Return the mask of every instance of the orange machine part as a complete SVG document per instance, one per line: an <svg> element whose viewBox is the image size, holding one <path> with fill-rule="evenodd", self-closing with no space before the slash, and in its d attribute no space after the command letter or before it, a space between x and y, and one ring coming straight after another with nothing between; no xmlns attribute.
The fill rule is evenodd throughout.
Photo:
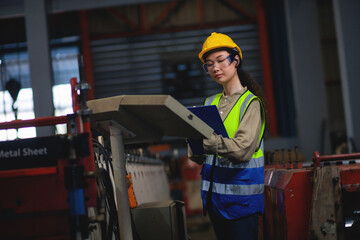
<svg viewBox="0 0 360 240"><path fill-rule="evenodd" d="M133 186L131 175L132 174L128 174L127 177L128 190L129 202L130 208L136 208L138 206L135 195L134 191Z"/></svg>

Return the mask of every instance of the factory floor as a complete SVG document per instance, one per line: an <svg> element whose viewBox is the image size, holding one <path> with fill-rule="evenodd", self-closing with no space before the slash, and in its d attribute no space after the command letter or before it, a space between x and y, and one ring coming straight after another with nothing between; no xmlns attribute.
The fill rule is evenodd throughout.
<svg viewBox="0 0 360 240"><path fill-rule="evenodd" d="M187 222L188 240L216 240L215 236L210 220L207 216L198 215L194 216L187 216Z"/></svg>

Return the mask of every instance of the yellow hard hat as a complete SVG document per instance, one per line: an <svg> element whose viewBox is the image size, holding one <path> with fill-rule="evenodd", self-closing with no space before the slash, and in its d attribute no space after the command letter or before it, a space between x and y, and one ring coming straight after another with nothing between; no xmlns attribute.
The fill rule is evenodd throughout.
<svg viewBox="0 0 360 240"><path fill-rule="evenodd" d="M203 45L202 50L198 55L200 60L204 63L203 55L209 51L210 51L217 48L229 48L233 49L235 48L239 53L240 58L242 59L242 54L241 50L234 42L230 37L224 34L220 33L213 32L206 40Z"/></svg>

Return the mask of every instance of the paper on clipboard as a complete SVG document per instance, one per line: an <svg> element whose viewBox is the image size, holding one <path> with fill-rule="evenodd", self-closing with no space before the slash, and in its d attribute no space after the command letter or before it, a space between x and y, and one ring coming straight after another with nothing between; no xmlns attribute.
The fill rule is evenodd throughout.
<svg viewBox="0 0 360 240"><path fill-rule="evenodd" d="M215 133L223 136L224 137L228 138L228 135L217 108L215 105L208 105L206 106L202 106L190 107L186 108L190 111L203 121L212 128L213 128ZM203 144L202 143L202 139L188 139L189 144L193 154L196 155L200 155L204 154Z"/></svg>

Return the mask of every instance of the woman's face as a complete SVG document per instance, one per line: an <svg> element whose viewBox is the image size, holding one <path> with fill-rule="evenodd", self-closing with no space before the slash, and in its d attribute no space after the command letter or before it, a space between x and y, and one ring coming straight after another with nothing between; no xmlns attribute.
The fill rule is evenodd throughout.
<svg viewBox="0 0 360 240"><path fill-rule="evenodd" d="M209 74L216 82L222 85L226 84L229 82L234 80L237 75L237 72L236 67L238 63L238 56L235 56L235 58L232 62L230 54L226 51L219 51L217 52L211 53L206 59L205 63Z"/></svg>

